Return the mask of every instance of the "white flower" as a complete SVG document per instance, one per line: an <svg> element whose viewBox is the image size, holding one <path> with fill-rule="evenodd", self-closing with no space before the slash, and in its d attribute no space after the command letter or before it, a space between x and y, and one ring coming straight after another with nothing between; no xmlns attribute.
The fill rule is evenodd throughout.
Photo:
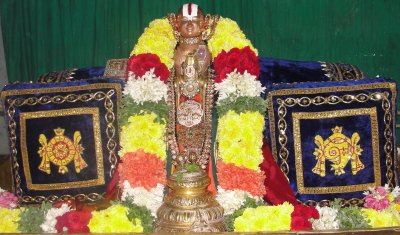
<svg viewBox="0 0 400 235"><path fill-rule="evenodd" d="M259 96L265 89L260 82L256 80L256 76L252 75L246 71L242 74L238 73L236 69L232 73L227 74L227 78L220 83L215 84L215 90L219 93L218 102L230 96L234 99L242 96L255 97Z"/></svg>
<svg viewBox="0 0 400 235"><path fill-rule="evenodd" d="M233 213L242 206L243 206L247 196L255 199L258 201L263 200L259 197L255 197L248 193L248 192L241 190L226 190L220 187L218 187L218 192L216 198L216 199L219 203L224 209L224 215L228 215Z"/></svg>
<svg viewBox="0 0 400 235"><path fill-rule="evenodd" d="M394 198L398 198L396 197L400 196L400 190L399 186L395 186L397 187L393 188L392 192L391 192Z"/></svg>
<svg viewBox="0 0 400 235"><path fill-rule="evenodd" d="M70 207L66 204L62 204L60 208L52 208L48 210L45 216L45 222L39 226L42 228L43 232L50 233L57 233L57 231L55 228L55 226L57 222L56 218L59 216L61 216L67 212L71 211L70 210Z"/></svg>
<svg viewBox="0 0 400 235"><path fill-rule="evenodd" d="M156 216L156 213L159 207L162 205L164 193L164 186L161 184L157 184L157 186L149 191L147 190L143 187L138 187L132 188L128 181L125 180L123 184L125 186L124 187L121 199L122 201L126 201L128 199L133 199L133 203L139 206L144 206L150 210L153 216Z"/></svg>
<svg viewBox="0 0 400 235"><path fill-rule="evenodd" d="M154 67L148 71L141 77L136 77L131 71L129 74L129 79L126 84L123 93L127 95L131 96L135 103L140 104L146 101L158 102L162 100L162 99L167 100L167 86L164 82L160 80L160 77L157 77L154 73Z"/></svg>
<svg viewBox="0 0 400 235"><path fill-rule="evenodd" d="M6 191L0 187L0 195L4 192Z"/></svg>
<svg viewBox="0 0 400 235"><path fill-rule="evenodd" d="M316 209L318 210L320 217L319 219L310 219L313 229L318 230L320 230L339 229L339 224L337 220L336 219L338 211L338 210L333 208L327 207L321 207L317 206Z"/></svg>

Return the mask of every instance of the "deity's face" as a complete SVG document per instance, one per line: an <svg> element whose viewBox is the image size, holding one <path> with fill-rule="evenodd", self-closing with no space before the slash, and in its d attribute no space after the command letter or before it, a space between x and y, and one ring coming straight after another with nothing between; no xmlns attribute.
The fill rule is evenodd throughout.
<svg viewBox="0 0 400 235"><path fill-rule="evenodd" d="M177 31L179 31L181 36L185 38L197 37L200 36L204 29L204 17L202 12L200 8L195 4L190 3L188 4L184 4L179 10L175 24Z"/></svg>

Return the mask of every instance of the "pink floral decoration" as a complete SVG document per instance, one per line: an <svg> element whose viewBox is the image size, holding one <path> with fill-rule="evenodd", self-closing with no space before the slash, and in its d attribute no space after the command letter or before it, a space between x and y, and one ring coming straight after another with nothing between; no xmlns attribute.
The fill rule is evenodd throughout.
<svg viewBox="0 0 400 235"><path fill-rule="evenodd" d="M16 207L18 202L18 198L13 194L9 192L4 192L0 194L0 207L9 208L14 208Z"/></svg>
<svg viewBox="0 0 400 235"><path fill-rule="evenodd" d="M365 201L364 206L365 208L369 208L374 209L379 211L382 210L386 209L390 204L389 195L385 188L385 187L380 186L375 189L370 189L370 193L366 193Z"/></svg>

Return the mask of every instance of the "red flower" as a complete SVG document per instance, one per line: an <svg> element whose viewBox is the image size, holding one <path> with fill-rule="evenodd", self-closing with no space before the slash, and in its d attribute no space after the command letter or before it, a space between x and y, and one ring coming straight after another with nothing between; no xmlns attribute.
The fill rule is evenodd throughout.
<svg viewBox="0 0 400 235"><path fill-rule="evenodd" d="M294 216L304 216L310 218L319 219L319 214L318 210L314 207L312 206L308 206L301 204L296 204L294 210L291 215Z"/></svg>
<svg viewBox="0 0 400 235"><path fill-rule="evenodd" d="M89 233L90 231L88 224L91 218L92 218L92 214L90 212L80 211L71 211L67 212L61 216L56 217L57 222L55 226L55 227L59 233L63 232L74 233Z"/></svg>
<svg viewBox="0 0 400 235"><path fill-rule="evenodd" d="M312 228L312 223L302 217L296 216L291 218L291 230L299 231L302 230L311 230Z"/></svg>
<svg viewBox="0 0 400 235"><path fill-rule="evenodd" d="M214 60L214 67L216 75L215 80L218 83L225 79L227 74L237 69L237 72L242 74L246 71L251 74L258 78L260 71L259 62L257 57L255 53L251 50L249 46L240 49L236 48L231 49L228 53L223 50Z"/></svg>
<svg viewBox="0 0 400 235"><path fill-rule="evenodd" d="M157 186L158 183L165 185L166 183L166 173L163 161L155 155L144 152L143 149L140 149L135 152L129 152L125 154L121 160L121 162L118 166L118 168L120 179L119 183L121 188L123 188L123 183L126 179L130 183L131 187L143 187L149 190ZM149 172L151 173L149 178Z"/></svg>
<svg viewBox="0 0 400 235"><path fill-rule="evenodd" d="M238 167L231 163L225 164L221 159L217 163L217 175L219 184L223 189L228 190L234 190L236 189L246 191L255 196L263 196L265 193L265 188L264 184L265 176L263 172L257 172L253 170L246 168L242 166Z"/></svg>
<svg viewBox="0 0 400 235"><path fill-rule="evenodd" d="M315 207L311 206L306 206L302 204L299 204L295 205L294 210L291 215L291 230L310 230L312 229L312 225L310 221L308 221L312 218L315 219L319 219L320 216L318 212Z"/></svg>
<svg viewBox="0 0 400 235"><path fill-rule="evenodd" d="M153 68L155 69L154 74L159 77L161 81L166 81L169 75L169 71L165 64L161 62L160 58L156 55L155 54L145 53L147 54L132 55L129 59L128 61L127 76L129 75L129 72L133 72L136 76L142 76L148 71Z"/></svg>

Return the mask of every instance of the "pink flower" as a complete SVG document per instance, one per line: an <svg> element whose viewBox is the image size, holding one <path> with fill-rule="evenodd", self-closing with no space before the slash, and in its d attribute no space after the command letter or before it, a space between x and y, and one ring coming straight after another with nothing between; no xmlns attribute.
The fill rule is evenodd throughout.
<svg viewBox="0 0 400 235"><path fill-rule="evenodd" d="M386 196L387 195L387 191L386 191L385 187L380 186L376 188L376 192L382 196Z"/></svg>
<svg viewBox="0 0 400 235"><path fill-rule="evenodd" d="M18 198L13 194L9 192L3 192L0 196L0 207L9 208L15 208L17 206Z"/></svg>
<svg viewBox="0 0 400 235"><path fill-rule="evenodd" d="M372 194L366 195L365 200L364 207L374 209L379 211L382 210L387 209L385 208L389 207L390 203L389 199L387 195L384 196L379 193L379 195L376 195Z"/></svg>

